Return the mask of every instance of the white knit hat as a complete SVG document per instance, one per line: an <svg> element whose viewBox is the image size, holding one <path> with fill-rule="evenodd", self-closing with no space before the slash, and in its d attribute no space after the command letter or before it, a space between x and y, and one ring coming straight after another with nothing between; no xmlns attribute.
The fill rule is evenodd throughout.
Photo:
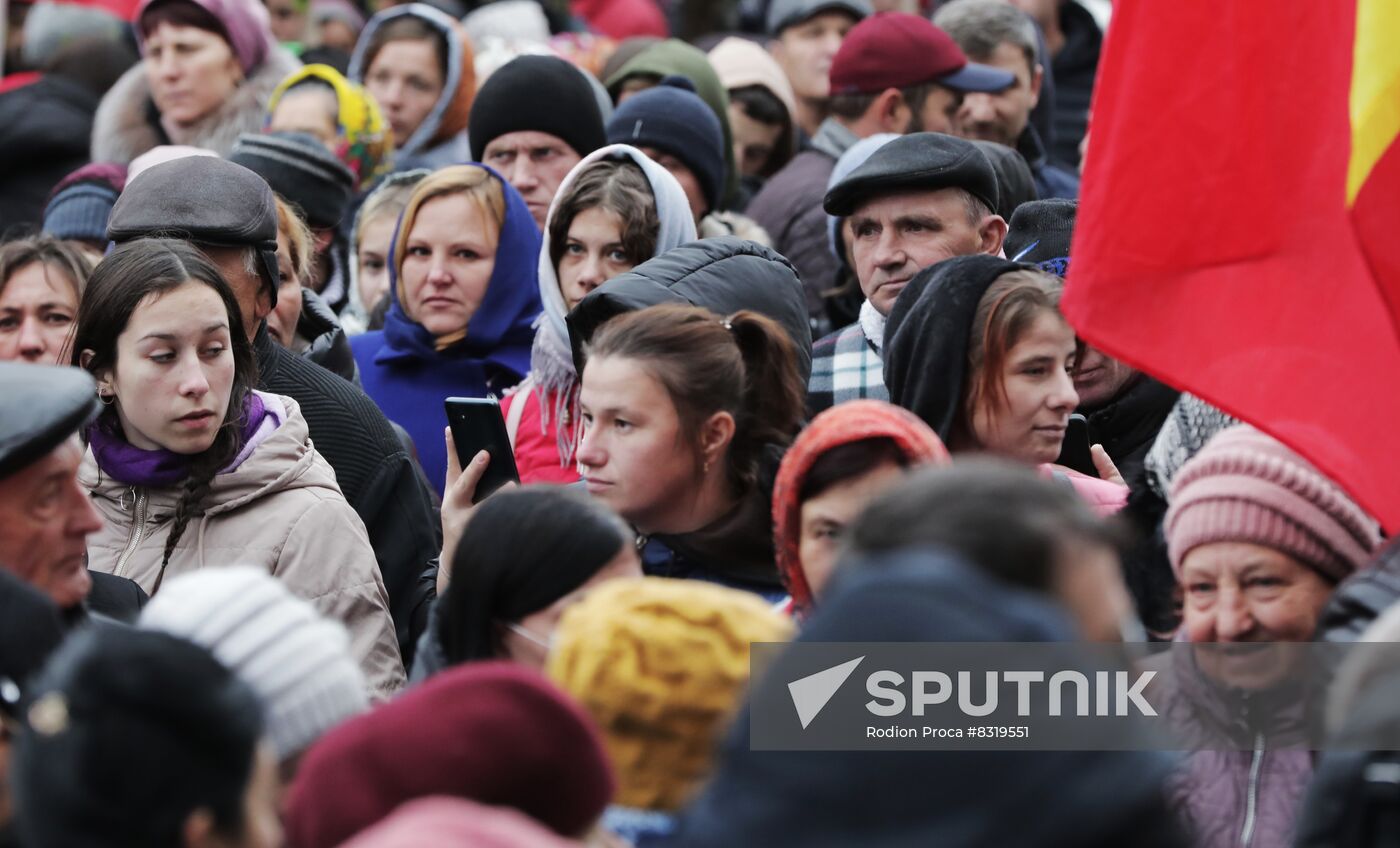
<svg viewBox="0 0 1400 848"><path fill-rule="evenodd" d="M365 678L349 654L349 638L343 626L320 616L307 602L293 596L279 581L258 568L239 566L204 569L169 581L143 610L138 626L180 636L208 649L256 692L267 710L267 732L281 761L301 753L328 730L369 707Z"/></svg>

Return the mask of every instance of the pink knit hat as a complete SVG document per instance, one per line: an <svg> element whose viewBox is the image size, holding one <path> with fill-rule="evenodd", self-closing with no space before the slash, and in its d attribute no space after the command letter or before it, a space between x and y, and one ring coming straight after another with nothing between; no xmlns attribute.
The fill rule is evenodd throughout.
<svg viewBox="0 0 1400 848"><path fill-rule="evenodd" d="M1363 566L1382 539L1376 522L1326 476L1282 443L1245 424L1219 432L1174 478L1164 525L1170 560L1179 579L1184 555L1200 545L1224 541L1252 543L1282 551L1312 568L1334 583Z"/></svg>

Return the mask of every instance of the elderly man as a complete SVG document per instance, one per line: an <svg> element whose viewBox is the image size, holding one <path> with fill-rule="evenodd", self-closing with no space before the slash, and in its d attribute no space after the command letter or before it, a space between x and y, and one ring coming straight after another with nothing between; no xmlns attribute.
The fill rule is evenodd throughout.
<svg viewBox="0 0 1400 848"><path fill-rule="evenodd" d="M112 618L133 622L146 596L128 579L89 572L86 567L86 539L102 527L102 521L76 477L84 450L77 434L100 410L94 382L83 370L18 363L0 363L0 567L49 597L72 625L82 620L88 610Z"/></svg>
<svg viewBox="0 0 1400 848"><path fill-rule="evenodd" d="M433 595L434 562L440 548L434 507L425 481L379 408L356 386L274 343L264 323L276 303L278 283L276 206L273 194L265 180L243 166L210 157L190 157L154 166L129 183L112 211L107 235L116 243L177 231L202 250L220 270L233 291L257 359L258 389L296 399L316 448L332 467L344 495L365 525L385 582L402 655L409 662Z"/></svg>
<svg viewBox="0 0 1400 848"><path fill-rule="evenodd" d="M858 321L819 340L814 346L812 377L808 397L808 412L813 415L835 404L859 398L889 399L883 380L882 344L886 319L900 291L921 269L955 256L979 253L998 254L1007 231L1007 223L993 212L998 202L998 188L991 162L972 142L936 133L914 133L888 142L825 196L825 212L843 218L852 236L850 255L865 300Z"/></svg>
<svg viewBox="0 0 1400 848"><path fill-rule="evenodd" d="M473 159L493 167L521 193L537 225L543 231L548 210L562 180L581 159L604 144L604 121L590 85L579 69L558 57L532 55L515 58L493 73L474 99L469 122L469 140Z"/></svg>
<svg viewBox="0 0 1400 848"><path fill-rule="evenodd" d="M850 30L830 66L831 116L822 122L808 149L795 157L768 181L746 212L773 237L774 247L791 260L803 279L815 331L824 332L829 326L824 294L835 287L838 270L827 247L827 217L822 208L822 196L839 157L859 140L880 133L955 132L957 111L968 92L1005 90L1015 80L1010 73L971 63L950 36L919 16L884 12L865 19Z"/></svg>

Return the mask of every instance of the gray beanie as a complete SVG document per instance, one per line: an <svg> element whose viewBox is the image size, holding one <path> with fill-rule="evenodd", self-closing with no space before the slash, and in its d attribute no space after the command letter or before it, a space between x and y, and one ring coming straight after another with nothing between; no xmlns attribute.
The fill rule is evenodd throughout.
<svg viewBox="0 0 1400 848"><path fill-rule="evenodd" d="M349 654L349 639L344 627L319 615L307 602L293 596L282 583L258 568L238 566L208 568L170 580L143 610L138 626L183 637L205 648L256 691L265 708L269 734L279 759L284 761L302 752L331 728L369 708L365 677Z"/></svg>

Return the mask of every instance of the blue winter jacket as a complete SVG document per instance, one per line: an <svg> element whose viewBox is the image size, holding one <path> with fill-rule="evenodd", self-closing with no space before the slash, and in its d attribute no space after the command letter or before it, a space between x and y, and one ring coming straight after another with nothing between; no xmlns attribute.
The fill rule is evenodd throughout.
<svg viewBox="0 0 1400 848"><path fill-rule="evenodd" d="M506 201L505 217L497 248L494 268L483 302L471 318L464 339L439 352L433 334L405 314L398 298L398 258L390 255L391 304L382 330L355 336L351 342L364 390L389 419L403 427L414 440L422 468L441 494L447 465L444 431L447 425L444 398L497 396L520 381L529 370L534 322L541 311L537 279L541 236L523 199L511 185L491 170L503 188Z"/></svg>

